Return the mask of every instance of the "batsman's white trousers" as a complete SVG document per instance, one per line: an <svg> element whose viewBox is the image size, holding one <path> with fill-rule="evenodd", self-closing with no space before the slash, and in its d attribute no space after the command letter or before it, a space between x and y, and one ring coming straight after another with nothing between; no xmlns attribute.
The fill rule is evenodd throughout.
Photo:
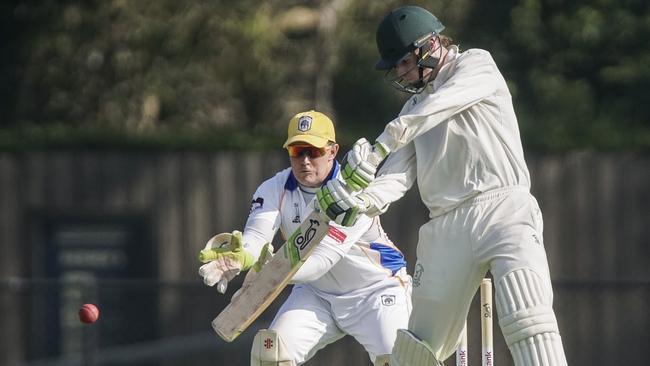
<svg viewBox="0 0 650 366"><path fill-rule="evenodd" d="M409 325L410 330L429 344L439 360L445 360L455 351L471 302L483 277L489 269L497 284L506 275L518 270L534 274L540 286L549 289L545 292L549 304L553 301L547 260L542 238L543 224L541 213L536 201L526 188L512 187L487 192L467 201L451 211L432 219L420 228L416 264L413 275L413 310ZM553 315L550 305L546 311Z"/></svg>
<svg viewBox="0 0 650 366"><path fill-rule="evenodd" d="M277 331L284 343L285 349L298 365L307 361L319 350L348 334L355 338L367 351L373 363L377 356L391 353L398 329L407 328L411 307L411 289L410 278L404 273L401 281L393 276L372 286L339 296L322 293L308 285L301 284L295 285L289 297L279 310L269 328ZM410 283L404 283L405 278Z"/></svg>

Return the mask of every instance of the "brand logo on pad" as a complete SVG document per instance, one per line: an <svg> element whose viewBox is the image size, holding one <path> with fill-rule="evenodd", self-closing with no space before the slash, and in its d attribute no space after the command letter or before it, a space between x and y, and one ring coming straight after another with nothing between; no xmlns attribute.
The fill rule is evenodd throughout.
<svg viewBox="0 0 650 366"><path fill-rule="evenodd" d="M273 346L273 340L270 338L266 338L264 341L264 347L267 349L271 349Z"/></svg>

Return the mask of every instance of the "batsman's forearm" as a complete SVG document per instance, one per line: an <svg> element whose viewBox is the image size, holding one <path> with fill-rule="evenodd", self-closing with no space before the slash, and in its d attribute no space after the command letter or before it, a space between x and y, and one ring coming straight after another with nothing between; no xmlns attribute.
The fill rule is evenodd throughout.
<svg viewBox="0 0 650 366"><path fill-rule="evenodd" d="M389 124L385 128L384 132L377 137L376 142L379 142L385 146L392 151L397 150L400 145L399 140L396 136L402 131L393 124Z"/></svg>
<svg viewBox="0 0 650 366"><path fill-rule="evenodd" d="M390 204L402 198L410 188L412 186L412 182L408 180L404 174L386 174L378 177L363 191L370 203L370 207L367 212L367 215L372 217L381 214L387 210Z"/></svg>
<svg viewBox="0 0 650 366"><path fill-rule="evenodd" d="M304 283L314 281L326 274L340 258L331 258L313 253L297 271L292 278L291 283Z"/></svg>

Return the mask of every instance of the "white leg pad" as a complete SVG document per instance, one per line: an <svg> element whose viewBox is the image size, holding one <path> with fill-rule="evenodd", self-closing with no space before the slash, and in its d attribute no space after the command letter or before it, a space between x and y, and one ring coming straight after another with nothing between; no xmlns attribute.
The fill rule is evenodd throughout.
<svg viewBox="0 0 650 366"><path fill-rule="evenodd" d="M432 350L428 344L420 339L411 332L404 329L398 329L397 335L390 359L390 366L438 366L442 365L436 358Z"/></svg>
<svg viewBox="0 0 650 366"><path fill-rule="evenodd" d="M510 348L515 365L536 365L551 365L566 366L567 364L560 336L556 333L542 333L513 344Z"/></svg>
<svg viewBox="0 0 650 366"><path fill-rule="evenodd" d="M280 337L274 330L261 329L254 337L251 355L251 366L295 366L295 362L288 356Z"/></svg>
<svg viewBox="0 0 650 366"><path fill-rule="evenodd" d="M496 305L500 317L499 323L505 339L517 366L558 366L567 364L556 319L552 307L553 296L550 281L529 269L518 269L507 274L497 283L496 294Z"/></svg>

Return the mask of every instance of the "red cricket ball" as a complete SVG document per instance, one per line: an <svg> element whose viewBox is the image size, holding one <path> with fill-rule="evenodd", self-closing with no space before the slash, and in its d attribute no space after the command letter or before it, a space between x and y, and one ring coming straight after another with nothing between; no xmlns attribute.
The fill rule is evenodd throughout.
<svg viewBox="0 0 650 366"><path fill-rule="evenodd" d="M79 310L79 319L84 323L94 323L99 317L99 310L94 304L90 304L88 303L83 305L82 305L80 309Z"/></svg>

